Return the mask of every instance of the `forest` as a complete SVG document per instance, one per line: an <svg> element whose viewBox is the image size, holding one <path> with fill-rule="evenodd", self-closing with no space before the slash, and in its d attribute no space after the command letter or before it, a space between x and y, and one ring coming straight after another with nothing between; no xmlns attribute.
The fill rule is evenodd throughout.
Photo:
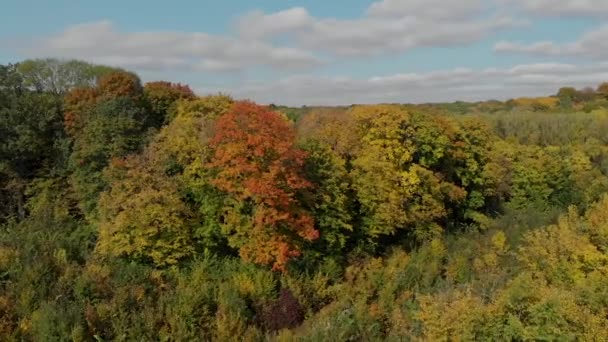
<svg viewBox="0 0 608 342"><path fill-rule="evenodd" d="M353 105L344 107L288 107L277 104L263 105L222 94L196 95L187 85L161 81L143 83L135 72L73 60L38 59L0 66L0 341L209 341L608 341L608 83L585 89L562 87L553 95L497 101L414 104Z"/></svg>

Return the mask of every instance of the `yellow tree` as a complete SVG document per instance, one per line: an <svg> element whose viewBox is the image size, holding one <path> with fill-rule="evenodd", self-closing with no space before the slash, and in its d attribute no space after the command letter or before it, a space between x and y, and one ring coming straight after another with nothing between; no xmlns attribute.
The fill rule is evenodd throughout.
<svg viewBox="0 0 608 342"><path fill-rule="evenodd" d="M449 146L454 137L455 128L449 121L441 120L422 121L420 115L413 116L401 106L382 105L356 107L351 111L357 123L355 133L361 135L361 145L353 161L352 180L362 209L364 229L369 236L373 238L383 235L393 235L401 231L412 231L420 238L431 238L442 232L439 222L450 214L450 203L462 203L468 194L465 190L451 181L443 166L450 153Z"/></svg>
<svg viewBox="0 0 608 342"><path fill-rule="evenodd" d="M97 251L103 255L128 258L152 263L158 266L173 265L209 247L217 246L219 238L218 217L214 211L200 209L205 207L220 207L221 201L210 197L207 189L210 185L203 166L209 160L211 153L208 143L215 118L233 102L230 98L213 96L178 105L177 118L166 126L161 131L140 155L114 159L104 173L110 189L103 193L99 202L99 236ZM212 203L205 203L202 199L209 199Z"/></svg>
<svg viewBox="0 0 608 342"><path fill-rule="evenodd" d="M112 188L101 196L99 203L99 236L97 251L102 254L117 257L124 256L162 266L175 264L194 253L194 245L192 237L192 214L179 196L176 183L172 180L156 171L150 157L144 156L135 156L125 159L115 159L108 171L113 174Z"/></svg>

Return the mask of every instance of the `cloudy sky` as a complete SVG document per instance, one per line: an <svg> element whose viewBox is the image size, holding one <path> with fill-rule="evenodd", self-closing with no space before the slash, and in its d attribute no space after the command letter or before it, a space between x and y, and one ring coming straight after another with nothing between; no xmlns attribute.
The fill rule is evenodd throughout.
<svg viewBox="0 0 608 342"><path fill-rule="evenodd" d="M101 0L3 0L0 12L0 63L15 62L24 58L41 57L77 58L93 62L121 66L138 72L144 81L161 79L187 83L200 94L224 92L239 98L248 98L264 103L326 105L387 102L424 102L493 99L552 94L561 86L586 87L608 80L608 0L310 0L306 1L276 0L253 1L249 0L208 1L204 0Z"/></svg>

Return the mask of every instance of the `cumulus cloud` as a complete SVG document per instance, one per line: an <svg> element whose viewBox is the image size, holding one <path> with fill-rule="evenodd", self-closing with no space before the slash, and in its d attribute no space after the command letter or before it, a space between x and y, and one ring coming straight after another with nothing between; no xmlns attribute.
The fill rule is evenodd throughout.
<svg viewBox="0 0 608 342"><path fill-rule="evenodd" d="M559 44L549 41L538 42L530 44L523 44L515 42L499 42L495 44L494 48L496 52L522 53L543 56L574 56L598 59L603 59L608 57L608 25L604 25L598 29L584 33L577 41L565 44Z"/></svg>
<svg viewBox="0 0 608 342"><path fill-rule="evenodd" d="M391 20L377 18L367 18L360 20L324 20L317 22L311 30L300 34L300 40L302 45L312 49L320 49L341 55L357 55L362 56L401 52L420 47L445 47L470 44L478 41L486 36L491 32L515 25L514 21L506 17L482 19L471 21L466 20L438 23L434 20L428 20L421 17L407 17Z"/></svg>
<svg viewBox="0 0 608 342"><path fill-rule="evenodd" d="M26 54L36 56L46 56L70 58L82 58L96 62L142 69L176 68L211 71L230 71L257 66L264 66L287 69L319 65L322 61L310 52L295 47L277 47L264 41L253 39L242 39L225 36L218 36L200 32L177 32L161 31L125 32L119 31L111 21L100 21L72 26L57 35L41 39L24 48Z"/></svg>
<svg viewBox="0 0 608 342"><path fill-rule="evenodd" d="M25 57L47 56L84 59L95 62L131 68L137 71L158 70L176 70L230 72L262 67L284 70L308 68L348 59L403 53L415 48L461 46L477 42L499 31L523 24L522 17L515 19L510 15L518 9L542 15L608 15L608 0L379 0L371 3L359 18L347 19L313 16L306 8L296 7L269 13L257 10L237 18L232 29L224 34L211 34L203 32L151 31L129 32L122 30L110 21L99 21L71 26L60 32L31 42L20 50ZM544 95L570 80L575 85L593 84L607 78L604 66L591 73L591 67L562 64L534 64L505 69L459 69L421 73L398 74L361 79L309 76L297 76L261 83L245 83L224 89L240 97L248 97L259 101L295 104L338 104L380 102L419 102L463 99L504 98L524 93ZM608 25L585 34L575 42L564 44L546 41L529 44L504 41L494 45L497 52L522 53L553 57L566 56L592 57L598 59L608 57Z"/></svg>
<svg viewBox="0 0 608 342"><path fill-rule="evenodd" d="M515 5L524 10L530 12L543 16L590 16L595 17L608 16L608 1L604 0L502 0L502 2L508 5Z"/></svg>
<svg viewBox="0 0 608 342"><path fill-rule="evenodd" d="M305 8L301 7L296 7L289 9L274 13L268 14L258 10L251 12L240 18L237 23L237 29L242 37L254 38L258 38L294 32L299 30L308 28L314 20Z"/></svg>
<svg viewBox="0 0 608 342"><path fill-rule="evenodd" d="M354 103L416 103L467 100L471 101L493 99L505 100L510 98L522 96L542 96L554 93L561 87L567 85L577 87L594 86L608 79L608 63L583 66L559 63L543 63L520 65L508 68L493 68L479 69L461 68L423 73L406 73L359 79L340 77L295 76L272 82L252 83L237 87L222 89L239 98L247 98L264 103L277 103L293 105L346 105ZM218 90L200 88L200 93L213 92Z"/></svg>
<svg viewBox="0 0 608 342"><path fill-rule="evenodd" d="M244 16L237 24L238 31L245 37L272 36L289 33L296 45L312 51L319 51L325 54L364 56L400 52L423 46L450 46L473 43L493 32L520 24L510 17L487 12L493 8L487 2L479 0L444 1L442 0L385 0L372 3L362 17L354 19L317 18L312 16L303 8L298 7L283 11L268 14L256 11Z"/></svg>
<svg viewBox="0 0 608 342"><path fill-rule="evenodd" d="M21 50L25 56L44 56L77 58L142 70L181 69L223 72L265 67L276 69L293 69L317 66L350 57L374 56L401 53L419 47L447 47L474 43L496 31L517 25L518 22L509 17L496 13L496 7L484 0L465 0L455 1L433 0L381 0L372 3L359 18L345 19L312 16L305 7L296 7L271 13L256 10L237 18L233 30L222 35L216 35L202 32L153 31L125 32L109 21L90 22L68 27L62 32L38 40Z"/></svg>

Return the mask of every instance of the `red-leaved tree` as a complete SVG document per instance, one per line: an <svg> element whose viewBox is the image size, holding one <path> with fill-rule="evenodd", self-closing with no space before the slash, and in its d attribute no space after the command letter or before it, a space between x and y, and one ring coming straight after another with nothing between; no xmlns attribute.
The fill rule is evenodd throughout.
<svg viewBox="0 0 608 342"><path fill-rule="evenodd" d="M297 191L313 186L301 174L306 153L295 147L295 132L289 122L280 114L250 102L237 102L231 111L217 119L215 137L210 141L215 153L208 166L215 171L213 183L217 188L228 194L230 199L225 209L224 224L229 242L233 247L238 248L242 259L260 264L272 265L274 270L284 271L289 260L301 254L301 244L306 240L311 241L317 239L319 234L314 225L313 217L301 207L296 198Z"/></svg>

